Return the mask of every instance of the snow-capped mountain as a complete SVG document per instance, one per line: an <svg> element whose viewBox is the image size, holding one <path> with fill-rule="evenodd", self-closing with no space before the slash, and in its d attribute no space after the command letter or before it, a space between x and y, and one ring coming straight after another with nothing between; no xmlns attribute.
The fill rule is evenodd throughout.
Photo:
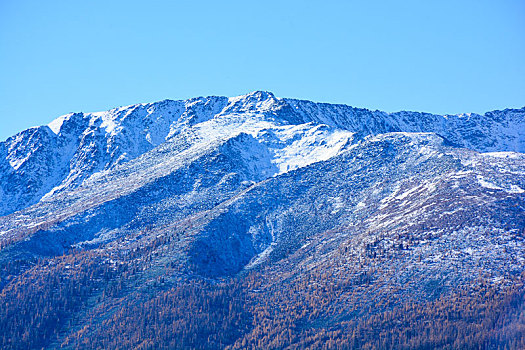
<svg viewBox="0 0 525 350"><path fill-rule="evenodd" d="M245 293L241 309L253 316L234 339L225 340L220 347L245 348L255 338L253 348L269 346L254 320L269 304L283 316L263 318L270 329L280 329L291 317L283 311L299 300L312 300L309 290L315 287L315 295L325 295L316 317L299 316L286 328L320 336L319 326L334 332L348 326L347 322L375 313L393 312L388 303L432 302L465 290L491 286L501 293L516 285L525 265L525 108L474 114L442 116L415 112L391 113L276 97L267 91L235 97L211 97L133 105L97 113L76 113L63 116L44 126L26 130L0 143L0 288L5 298L44 275L68 280L94 274L92 264L106 266L102 277L83 278L78 283L86 288L79 309L72 309L75 319L63 315L55 334L46 346L79 346L78 339L87 337L101 348L110 343L96 343L107 324L122 324L112 319L115 305L132 308L160 292L197 280L216 287L230 282ZM307 346L291 337L288 344ZM115 283L126 286L113 295ZM264 294L264 305L257 297Z"/></svg>
<svg viewBox="0 0 525 350"><path fill-rule="evenodd" d="M460 146L483 152L490 151L525 152L525 109L488 112L484 115L471 114L447 116L410 112L388 113L355 108L343 105L335 105L288 99L281 99L268 92L255 92L247 95L232 98L220 97L196 98L184 101L167 100L155 103L141 104L95 113L73 113L58 118L47 125L26 130L0 143L0 215L5 215L24 208L63 190L75 188L95 173L108 170L139 156L182 133L195 133L193 142L204 144L230 138L240 133L251 135L257 143L268 149L268 154L252 165L260 167L261 177L268 177L337 155L351 139L391 132L433 132ZM248 149L244 156L252 157Z"/></svg>

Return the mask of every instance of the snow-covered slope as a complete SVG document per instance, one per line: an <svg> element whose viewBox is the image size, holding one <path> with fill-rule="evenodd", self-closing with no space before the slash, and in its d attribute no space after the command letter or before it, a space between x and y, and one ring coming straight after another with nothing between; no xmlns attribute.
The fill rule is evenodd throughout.
<svg viewBox="0 0 525 350"><path fill-rule="evenodd" d="M378 240L388 249L410 242L428 241L428 237L441 238L432 242L433 247L422 245L420 253L432 260L453 238L458 244L484 255L496 251L505 255L506 259L495 259L489 271L519 271L525 262L519 258L524 243L520 233L525 224L525 159L523 154L512 152L484 153L453 147L441 137L431 133L391 133L368 136L351 144L335 145L327 141L319 147L325 147L331 152L321 152L315 147L317 128L308 129L308 134L296 126L274 128L275 138L255 138L247 128L226 139L212 132L216 127L202 125L191 132L183 132L137 158L93 175L76 188L63 190L30 207L0 219L1 235L4 242L12 242L2 256L16 259L61 254L69 247L102 247L106 250L126 251L160 236L175 235L177 240L169 251L169 260L184 269L191 265L199 274L212 277L235 273L280 259L311 241L340 232L354 233L337 235L337 240L358 240L358 245ZM293 170L279 171L282 164L296 167L297 157L286 158L275 154L295 154L300 147L286 140L295 136L302 143L310 139L304 150L317 150L315 156L301 155L307 159ZM485 232L459 243L471 232ZM468 256L462 256L462 264L474 264ZM315 259L316 264L322 261L319 254Z"/></svg>
<svg viewBox="0 0 525 350"><path fill-rule="evenodd" d="M364 135L391 132L434 132L444 137L458 146L465 147L482 152L493 151L506 151L525 152L525 108L488 112L483 115L471 113L456 115L437 115L425 113L403 111L395 113L388 113L357 108L344 105L336 105L286 99L288 103L304 120L327 124L331 126L352 131Z"/></svg>
<svg viewBox="0 0 525 350"><path fill-rule="evenodd" d="M344 106L277 98L271 93L258 91L244 96L196 98L184 101L167 100L155 103L141 104L113 109L106 112L69 114L52 121L49 125L26 130L0 143L0 215L5 215L27 207L64 190L75 188L91 176L101 171L105 171L136 158L182 133L193 134L187 144L211 144L216 141L229 139L243 133L254 138L254 145L261 144L263 154L257 154L257 147L243 151L242 158L252 158L253 171L260 172L259 176L268 177L335 156L350 143L365 136L395 131L404 132L435 132L456 145L480 151L525 151L525 109L488 112L484 116L472 114L455 116L442 116L411 112L387 113Z"/></svg>

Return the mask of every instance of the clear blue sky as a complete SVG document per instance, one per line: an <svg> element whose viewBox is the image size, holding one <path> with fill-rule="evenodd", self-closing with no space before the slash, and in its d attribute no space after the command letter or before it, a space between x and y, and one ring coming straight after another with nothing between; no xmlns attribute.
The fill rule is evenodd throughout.
<svg viewBox="0 0 525 350"><path fill-rule="evenodd" d="M46 124L59 115L75 111L91 112L134 103L212 95L239 95L255 90L269 90L281 97L291 97L392 111L406 109L442 113L479 112L525 105L525 0L420 1L271 1L109 1L0 0L0 140L31 126Z"/></svg>

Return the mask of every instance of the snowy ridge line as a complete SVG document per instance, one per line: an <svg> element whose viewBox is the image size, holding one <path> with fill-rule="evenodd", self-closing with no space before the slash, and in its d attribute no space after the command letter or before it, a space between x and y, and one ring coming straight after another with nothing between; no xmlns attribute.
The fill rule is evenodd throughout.
<svg viewBox="0 0 525 350"><path fill-rule="evenodd" d="M243 132L253 139L237 140L236 152L248 164L253 177L259 180L335 157L351 145L364 137L396 132L409 133L436 133L453 145L483 152L525 152L525 109L512 109L488 112L484 115L470 114L440 116L426 113L408 112L389 113L346 106L275 97L271 92L257 91L249 94L235 97L201 97L178 101L170 100L132 105L94 113L72 113L59 117L46 126L28 129L0 143L0 215L6 215L80 186L88 179L98 173L111 170L174 140L187 143L179 146L186 149L195 143L206 144L234 138Z"/></svg>

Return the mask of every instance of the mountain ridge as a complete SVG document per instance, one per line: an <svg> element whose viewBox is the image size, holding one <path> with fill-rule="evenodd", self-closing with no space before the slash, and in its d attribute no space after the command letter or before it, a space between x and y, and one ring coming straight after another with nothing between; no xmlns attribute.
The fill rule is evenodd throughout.
<svg viewBox="0 0 525 350"><path fill-rule="evenodd" d="M27 130L0 145L0 299L5 308L0 311L0 347L37 348L255 348L426 348L519 348L523 344L525 247L525 155L522 151L525 110L488 112L489 121L478 115L447 117L405 112L392 115L349 107L278 98L264 91L234 98L216 97L138 105L92 114L71 114L45 127Z"/></svg>
<svg viewBox="0 0 525 350"><path fill-rule="evenodd" d="M175 135L193 126L221 118L226 123L238 123L240 119L257 123L271 122L277 125L304 125L311 123L354 133L356 138L388 132L435 132L460 146L482 151L525 151L525 109L512 109L488 112L484 116L473 114L444 116L415 112L404 112L388 113L341 105L337 105L276 97L270 92L257 91L249 94L231 98L213 96L193 98L186 100L165 100L158 102L132 105L94 113L71 113L57 118L48 125L29 129L9 138L0 144L0 168L4 177L2 182L19 183L19 191L3 190L4 199L0 205L0 215L4 215L35 203L40 199L64 188L77 186L88 177L99 171L106 170L118 164L133 159L165 142ZM32 193L27 193L23 183L31 183ZM42 157L52 164L47 170L43 162Z"/></svg>

